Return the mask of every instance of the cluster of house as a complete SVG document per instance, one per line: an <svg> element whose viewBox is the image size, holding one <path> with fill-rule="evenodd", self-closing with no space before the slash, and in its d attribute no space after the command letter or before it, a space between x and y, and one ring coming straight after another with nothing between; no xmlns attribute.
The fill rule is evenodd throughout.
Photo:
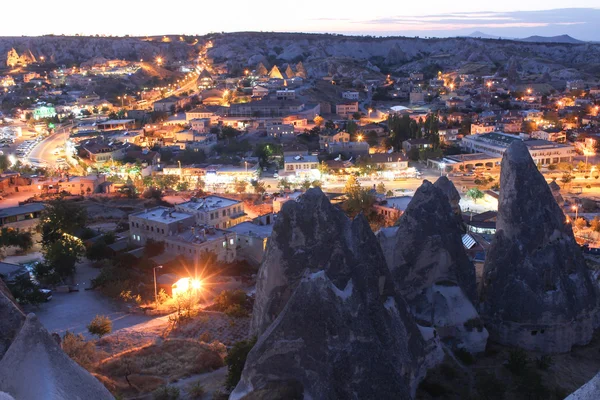
<svg viewBox="0 0 600 400"><path fill-rule="evenodd" d="M213 195L200 198L194 198L173 208L159 207L138 212L129 215L129 239L132 244L143 246L149 239L165 242L165 254L171 257L182 256L196 264L209 253L214 254L219 261L230 262L237 260L245 260L254 265L259 265L265 252L267 239L271 234L274 218L272 213L250 220L244 210L244 204L240 201Z"/></svg>

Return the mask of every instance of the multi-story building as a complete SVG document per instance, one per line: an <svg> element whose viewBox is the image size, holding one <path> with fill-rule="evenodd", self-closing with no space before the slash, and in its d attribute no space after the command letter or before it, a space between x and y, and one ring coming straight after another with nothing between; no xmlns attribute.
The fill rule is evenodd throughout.
<svg viewBox="0 0 600 400"><path fill-rule="evenodd" d="M197 223L224 229L234 226L246 220L246 215L243 203L240 201L218 196L211 195L203 198L193 198L188 202L177 204L174 209L179 212L194 215Z"/></svg>
<svg viewBox="0 0 600 400"><path fill-rule="evenodd" d="M293 136L295 133L294 126L289 124L270 124L266 126L267 131L267 135L270 137L279 138L289 136Z"/></svg>
<svg viewBox="0 0 600 400"><path fill-rule="evenodd" d="M309 155L299 155L295 156L284 156L284 169L286 173L294 174L297 176L301 176L311 174L318 171L318 166L319 162L317 156Z"/></svg>
<svg viewBox="0 0 600 400"><path fill-rule="evenodd" d="M408 168L408 158L403 154L399 152L395 152L391 153L378 153L369 155L368 159L379 168L386 170L393 171L404 170Z"/></svg>
<svg viewBox="0 0 600 400"><path fill-rule="evenodd" d="M349 101L337 104L336 105L336 114L337 114L344 117L352 116L351 115L358 112L359 111L358 102L356 101Z"/></svg>
<svg viewBox="0 0 600 400"><path fill-rule="evenodd" d="M319 145L322 150L326 148L328 143L339 143L350 142L350 133L342 131L338 132L332 131L324 131L319 134Z"/></svg>
<svg viewBox="0 0 600 400"><path fill-rule="evenodd" d="M126 151L125 146L121 145L112 145L99 142L94 142L82 146L81 148L86 155L87 155L91 162L100 165L106 162L120 160L124 158Z"/></svg>
<svg viewBox="0 0 600 400"><path fill-rule="evenodd" d="M386 225L393 225L400 217L404 212L412 199L412 196L400 196L398 197L390 197L378 202L373 205L374 210L379 214L383 216Z"/></svg>
<svg viewBox="0 0 600 400"><path fill-rule="evenodd" d="M180 255L196 262L208 253L214 253L220 261L231 262L235 260L236 252L236 237L235 233L220 230L208 225L197 225L195 215L176 211L166 207L156 207L156 208L132 214L129 217L130 230L132 242L141 245L145 244L148 239L165 242L165 251L176 255Z"/></svg>
<svg viewBox="0 0 600 400"><path fill-rule="evenodd" d="M296 94L295 90L290 90L286 89L284 90L277 90L275 95L278 100L292 100L296 98Z"/></svg>
<svg viewBox="0 0 600 400"><path fill-rule="evenodd" d="M495 129L495 125L480 124L476 124L474 123L472 124L471 125L470 132L472 135L477 134L483 134L493 132Z"/></svg>
<svg viewBox="0 0 600 400"><path fill-rule="evenodd" d="M214 112L210 111L207 109L203 107L198 107L185 113L187 123L195 119L209 119L214 116Z"/></svg>
<svg viewBox="0 0 600 400"><path fill-rule="evenodd" d="M567 144L563 144L537 139L525 139L519 136L502 133L490 133L481 135L471 135L463 137L461 144L462 148L473 153L484 153L492 156L501 157L511 143L516 140L523 140L536 164L546 165L561 162L571 162L576 153L574 147Z"/></svg>

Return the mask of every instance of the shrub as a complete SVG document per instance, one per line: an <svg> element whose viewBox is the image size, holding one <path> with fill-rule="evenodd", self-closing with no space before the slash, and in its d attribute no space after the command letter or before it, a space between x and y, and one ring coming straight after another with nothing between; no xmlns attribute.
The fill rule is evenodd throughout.
<svg viewBox="0 0 600 400"><path fill-rule="evenodd" d="M225 358L225 362L228 368L228 372L225 383L226 390L233 390L241 378L241 376L246 360L248 354L255 344L256 342L256 338L253 339L236 342L230 350Z"/></svg>
<svg viewBox="0 0 600 400"><path fill-rule="evenodd" d="M547 370L551 367L553 363L553 358L549 355L542 355L540 358L536 359L536 364L537 368L543 370Z"/></svg>
<svg viewBox="0 0 600 400"><path fill-rule="evenodd" d="M239 304L235 304L230 306L223 312L227 315L231 317L240 318L247 317L249 316L249 312Z"/></svg>
<svg viewBox="0 0 600 400"><path fill-rule="evenodd" d="M154 391L152 396L153 400L178 400L180 397L180 390L176 387L168 386L164 386Z"/></svg>
<svg viewBox="0 0 600 400"><path fill-rule="evenodd" d="M472 365L475 361L473 356L470 352L463 348L461 348L454 351L455 356L462 362L466 365Z"/></svg>
<svg viewBox="0 0 600 400"><path fill-rule="evenodd" d="M101 338L101 337L106 335L112 332L112 323L110 319L106 316L101 315L97 315L90 323L87 327L90 334L95 335Z"/></svg>
<svg viewBox="0 0 600 400"><path fill-rule="evenodd" d="M86 341L82 334L74 334L68 331L67 331L63 337L61 342L61 346L64 352L72 359L84 368L88 369L97 361L99 356L94 343Z"/></svg>
<svg viewBox="0 0 600 400"><path fill-rule="evenodd" d="M535 400L544 400L549 398L550 391L543 383L541 375L536 370L532 369L526 370L524 375L518 378L517 391L522 394L525 398Z"/></svg>
<svg viewBox="0 0 600 400"><path fill-rule="evenodd" d="M187 389L188 396L192 399L200 399L204 396L205 392L206 392L204 386L199 382L201 381L196 381L188 386Z"/></svg>
<svg viewBox="0 0 600 400"><path fill-rule="evenodd" d="M528 361L526 353L523 349L517 348L510 351L508 361L506 365L509 370L515 375L519 375L524 373L526 369Z"/></svg>

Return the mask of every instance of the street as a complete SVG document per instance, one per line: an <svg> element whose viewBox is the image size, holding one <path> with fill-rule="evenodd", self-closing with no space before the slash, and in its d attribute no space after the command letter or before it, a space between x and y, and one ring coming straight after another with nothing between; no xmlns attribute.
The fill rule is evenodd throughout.
<svg viewBox="0 0 600 400"><path fill-rule="evenodd" d="M50 167L57 167L58 164L57 160L61 158L65 159L65 152L59 152L58 149L65 149L65 145L66 141L69 137L69 131L70 125L65 127L57 128L57 131L42 141L36 146L33 149L27 158L29 162L35 165L46 165Z"/></svg>

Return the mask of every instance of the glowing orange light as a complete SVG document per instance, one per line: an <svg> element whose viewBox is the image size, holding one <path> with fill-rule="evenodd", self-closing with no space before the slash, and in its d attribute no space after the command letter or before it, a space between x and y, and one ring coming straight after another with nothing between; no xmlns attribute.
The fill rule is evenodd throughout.
<svg viewBox="0 0 600 400"><path fill-rule="evenodd" d="M187 293L196 292L200 291L203 283L199 280L186 277L187 278L182 278L172 285L172 292L173 298Z"/></svg>

